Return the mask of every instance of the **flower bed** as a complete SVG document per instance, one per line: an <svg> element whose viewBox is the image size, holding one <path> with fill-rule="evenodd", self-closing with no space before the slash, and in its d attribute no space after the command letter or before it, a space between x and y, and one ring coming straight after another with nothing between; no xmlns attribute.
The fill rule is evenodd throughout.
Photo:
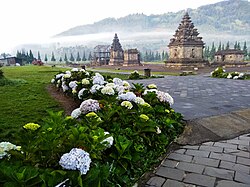
<svg viewBox="0 0 250 187"><path fill-rule="evenodd" d="M227 72L221 67L216 68L214 71L211 72L211 76L217 78L222 78L233 79L237 80L235 79L240 79L244 80L245 79L249 79L249 76L248 75L244 73L234 72Z"/></svg>
<svg viewBox="0 0 250 187"><path fill-rule="evenodd" d="M72 70L57 74L51 82L60 90L70 95L76 99L82 100L81 105L72 112L71 116L64 117L62 112L57 113L49 112L49 116L42 122L38 124L30 123L24 125L17 137L22 149L14 145L12 149L4 150L0 165L0 185L10 183L14 186L26 185L33 186L54 186L67 179L69 179L70 186L131 186L139 179L141 175L154 164L159 162L159 157L166 152L167 146L183 131L182 119L182 115L174 111L171 106L174 102L173 98L167 93L157 90L157 86L152 84L145 87L141 84L135 84L132 86L126 81L116 78L107 80L100 74L74 68Z"/></svg>

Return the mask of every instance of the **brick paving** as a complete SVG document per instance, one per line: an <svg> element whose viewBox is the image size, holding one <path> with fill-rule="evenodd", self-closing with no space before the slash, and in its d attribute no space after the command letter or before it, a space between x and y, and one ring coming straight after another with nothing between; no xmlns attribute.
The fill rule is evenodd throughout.
<svg viewBox="0 0 250 187"><path fill-rule="evenodd" d="M184 115L184 119L195 122L196 126L192 126L191 134L183 135L185 136L192 135L192 138L196 136L201 139L200 143L193 145L187 145L181 146L176 150L172 151L157 169L152 173L152 177L146 182L144 186L149 187L197 187L201 186L214 187L250 187L250 109L250 80L246 80L242 81L238 80L216 79L202 75L192 76L180 77L168 76L164 78L156 80L152 79L133 81L134 82L144 83L144 85L152 84L156 84L159 90L167 92L174 98L175 102L173 108ZM207 136L213 136L214 141L207 141L210 138L204 137L203 139L204 132L208 134ZM188 139L184 144L190 144L190 139ZM229 137L237 137L235 138L227 138ZM198 130L203 128L203 131ZM222 141L215 141L218 139ZM238 135L244 133L243 135Z"/></svg>
<svg viewBox="0 0 250 187"><path fill-rule="evenodd" d="M238 80L224 79L212 78L207 75L198 75L194 76L166 76L165 78L155 79L146 79L142 80L130 81L136 83L144 83L144 85L152 84L156 84L159 90L167 92L174 98L175 102L173 108L184 115L185 119L193 119L215 115L219 115L238 110L246 108L250 108L250 80Z"/></svg>
<svg viewBox="0 0 250 187"><path fill-rule="evenodd" d="M240 149L240 146L250 147L250 134L245 134L232 139L215 142L208 142L193 146L183 146L176 150L170 153L168 157L164 160L162 165L158 167L153 176L146 184L146 187L182 187L191 186L195 187L197 186L220 187L250 187L250 154L249 150L244 150Z"/></svg>

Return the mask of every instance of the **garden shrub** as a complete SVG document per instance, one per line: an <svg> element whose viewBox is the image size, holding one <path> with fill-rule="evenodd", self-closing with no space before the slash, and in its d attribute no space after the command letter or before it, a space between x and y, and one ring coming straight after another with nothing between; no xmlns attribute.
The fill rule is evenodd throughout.
<svg viewBox="0 0 250 187"><path fill-rule="evenodd" d="M140 76L137 70L133 71L129 76L129 79L136 80L134 79L139 79L140 77Z"/></svg>
<svg viewBox="0 0 250 187"><path fill-rule="evenodd" d="M220 78L235 79L248 79L248 77L245 73L233 72L227 72L221 67L216 68L214 71L211 72L211 76L216 78Z"/></svg>
<svg viewBox="0 0 250 187"><path fill-rule="evenodd" d="M17 141L21 149L14 148L10 150L5 150L0 163L0 185L6 184L11 181L14 186L28 185L31 186L54 186L67 179L69 179L70 186L132 186L140 177L145 172L149 169L151 165L159 162L159 157L166 152L168 144L175 139L183 130L182 115L174 111L171 106L174 102L173 98L167 93L158 90L156 85L152 84L145 86L142 84L133 84L133 88L129 83L118 78L106 79L99 73L90 73L84 70L80 70L74 68L70 71L62 72L56 75L51 81L58 89L71 96L82 101L81 105L72 112L71 116L64 116L62 112L54 113L49 111L49 115L40 124L28 123L22 127L18 136ZM16 168L12 173L4 171L9 171L10 166Z"/></svg>

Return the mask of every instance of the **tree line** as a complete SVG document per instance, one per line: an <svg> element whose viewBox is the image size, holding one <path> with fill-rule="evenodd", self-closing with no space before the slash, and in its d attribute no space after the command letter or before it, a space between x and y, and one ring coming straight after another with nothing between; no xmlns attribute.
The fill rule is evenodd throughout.
<svg viewBox="0 0 250 187"><path fill-rule="evenodd" d="M232 49L231 45L230 47L230 42L228 41L225 45L220 42L219 43L218 47L216 47L213 41L211 48L210 46L206 46L204 49L204 58L207 60L214 60L215 54L215 53L219 51L231 49L242 50L244 53L244 59L246 60L250 60L250 51L248 51L248 47L247 46L246 41L244 42L242 47L241 48L241 43L237 41L235 43Z"/></svg>
<svg viewBox="0 0 250 187"><path fill-rule="evenodd" d="M143 57L141 57L143 61L148 62L163 61L164 61L168 60L169 56L167 52L168 51L162 51L160 54L157 50L156 52L151 51L147 51L144 53L140 55Z"/></svg>
<svg viewBox="0 0 250 187"><path fill-rule="evenodd" d="M23 63L31 64L33 60L38 60L46 62L50 61L54 62L56 61L63 62L63 61L67 64L69 64L76 61L78 62L81 61L85 61L90 60L92 59L92 55L91 52L87 55L87 58L84 50L83 55L84 56L80 57L80 53L78 51L76 58L71 52L69 59L66 52L63 57L56 58L54 52L51 52L51 58L49 59L47 54L44 54L44 58L42 58L39 51L38 50L36 58L33 54L32 50L29 50L29 52L26 52L24 49L20 51L18 50L17 49L16 57L20 59L22 59Z"/></svg>

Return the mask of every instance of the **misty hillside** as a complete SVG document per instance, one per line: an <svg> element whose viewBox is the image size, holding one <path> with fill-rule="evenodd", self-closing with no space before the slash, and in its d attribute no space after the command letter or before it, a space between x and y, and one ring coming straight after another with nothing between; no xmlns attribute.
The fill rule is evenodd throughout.
<svg viewBox="0 0 250 187"><path fill-rule="evenodd" d="M223 33L239 35L250 35L250 2L246 0L226 0L221 2L214 4L202 6L196 9L188 9L189 14L198 31L205 33ZM93 24L79 26L72 28L57 35L58 36L72 36L77 35L92 34L102 32L117 32L121 31L126 32L146 32L171 30L175 31L179 24L185 12L184 10L174 13L167 13L159 15L152 15L136 14L130 15L116 19L114 18L107 18Z"/></svg>

